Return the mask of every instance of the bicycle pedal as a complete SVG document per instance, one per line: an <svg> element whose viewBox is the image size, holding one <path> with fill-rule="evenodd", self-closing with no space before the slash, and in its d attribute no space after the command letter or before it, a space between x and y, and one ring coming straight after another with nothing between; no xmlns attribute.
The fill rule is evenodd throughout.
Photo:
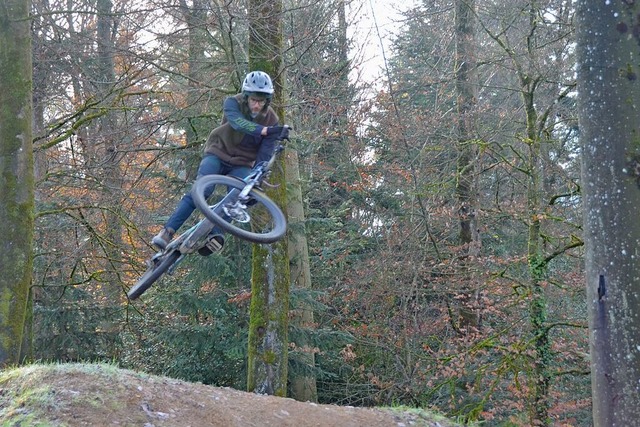
<svg viewBox="0 0 640 427"><path fill-rule="evenodd" d="M218 251L222 249L222 245L219 243L217 239L213 238L213 239L208 240L205 246L211 250L212 251Z"/></svg>
<svg viewBox="0 0 640 427"><path fill-rule="evenodd" d="M208 256L215 252L221 251L224 245L224 238L220 235L216 235L209 238L203 247L198 250L198 253L203 256Z"/></svg>

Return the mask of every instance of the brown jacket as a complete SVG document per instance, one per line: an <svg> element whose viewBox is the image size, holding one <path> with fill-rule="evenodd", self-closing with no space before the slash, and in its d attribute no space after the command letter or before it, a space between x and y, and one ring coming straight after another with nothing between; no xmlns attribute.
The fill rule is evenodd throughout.
<svg viewBox="0 0 640 427"><path fill-rule="evenodd" d="M264 126L278 125L278 118L274 110L268 104L256 118L251 118L248 106L242 94L238 94L225 100L225 113L230 108L233 115L241 114L236 121L236 130L230 123L227 114L223 116L222 124L211 131L206 142L204 151L217 156L223 161L233 165L253 167L263 138L259 133ZM239 111L235 111L236 106Z"/></svg>

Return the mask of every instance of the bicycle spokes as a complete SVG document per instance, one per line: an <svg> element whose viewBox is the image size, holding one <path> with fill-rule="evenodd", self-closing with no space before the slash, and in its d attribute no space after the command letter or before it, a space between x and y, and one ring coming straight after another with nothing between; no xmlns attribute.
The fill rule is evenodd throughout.
<svg viewBox="0 0 640 427"><path fill-rule="evenodd" d="M272 243L284 237L286 230L286 218L276 203L264 194L243 181L232 177L221 175L206 175L197 179L192 190L192 194L194 202L200 211L212 222L224 231L246 240L256 243ZM228 192L218 204L211 204L211 188L216 186L225 187ZM251 214L247 213L248 205L250 206ZM247 195L243 197L245 190Z"/></svg>

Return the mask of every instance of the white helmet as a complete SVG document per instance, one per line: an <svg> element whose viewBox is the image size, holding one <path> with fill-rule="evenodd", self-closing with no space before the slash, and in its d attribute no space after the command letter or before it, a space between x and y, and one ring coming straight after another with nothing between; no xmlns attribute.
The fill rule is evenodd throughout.
<svg viewBox="0 0 640 427"><path fill-rule="evenodd" d="M274 91L272 81L269 75L262 71L254 71L247 74L242 85L242 91L245 96L249 96L252 94L256 94L265 96L270 99Z"/></svg>

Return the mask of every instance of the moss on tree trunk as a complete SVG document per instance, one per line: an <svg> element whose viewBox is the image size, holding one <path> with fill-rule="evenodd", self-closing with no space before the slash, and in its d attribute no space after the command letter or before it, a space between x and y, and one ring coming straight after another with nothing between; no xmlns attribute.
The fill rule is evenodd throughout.
<svg viewBox="0 0 640 427"><path fill-rule="evenodd" d="M254 245L252 284L251 316L249 331L249 350L248 389L257 393L281 396L286 396L288 357L288 333L289 273L282 268L288 265L288 256L285 241L272 245L264 246Z"/></svg>
<svg viewBox="0 0 640 427"><path fill-rule="evenodd" d="M290 281L287 240L284 239L269 246L254 246L252 284L251 316L249 332L248 371L247 386L249 391L284 396L287 390L289 285ZM279 115L281 122L284 121L283 105L282 46L282 0L250 0L250 14L249 67L251 71L260 70L267 72L273 79L275 90L273 105ZM279 186L269 191L268 194L284 211L286 206L286 187L284 158L280 158L269 181Z"/></svg>
<svg viewBox="0 0 640 427"><path fill-rule="evenodd" d="M22 0L6 0L0 11L0 222L4 226L0 243L0 318L0 365L19 363L22 358L21 350L24 339L24 331L32 269L32 247L34 216L34 192L31 120L32 116L31 85L31 50L30 27L28 17L30 1Z"/></svg>

